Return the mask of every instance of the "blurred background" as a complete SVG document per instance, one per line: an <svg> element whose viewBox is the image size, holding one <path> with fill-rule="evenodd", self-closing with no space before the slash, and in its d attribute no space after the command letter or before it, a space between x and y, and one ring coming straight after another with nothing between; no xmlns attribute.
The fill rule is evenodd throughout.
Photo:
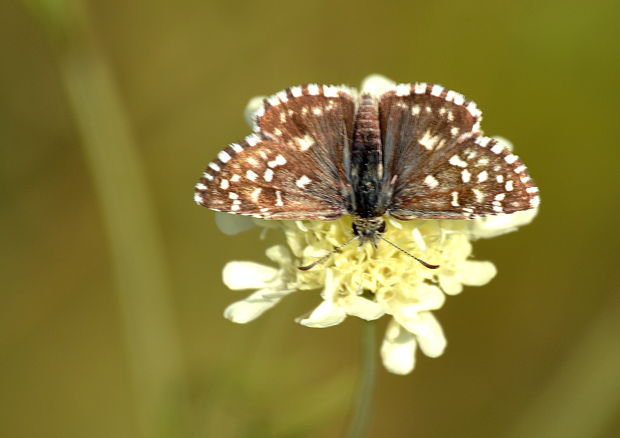
<svg viewBox="0 0 620 438"><path fill-rule="evenodd" d="M620 285L617 220L620 209L618 110L620 67L619 3L611 0L573 1L381 2L362 1L286 3L281 2L66 0L4 0L0 2L0 191L2 198L0 220L0 437L338 437L345 429L359 371L360 320L352 318L334 329L308 329L293 321L320 302L317 293L294 294L257 321L241 327L222 318L224 307L247 294L227 290L221 282L221 269L229 259L266 261L265 244L254 230L229 238L216 229L213 212L193 204L193 186L204 167L222 147L249 134L242 112L249 98L306 82L359 84L367 74L380 73L400 82L433 81L472 97L483 111L485 133L510 139L542 189L542 207L537 220L517 233L475 243L475 258L494 261L500 273L488 286L467 288L437 312L450 344L443 358L421 358L411 376L400 377L380 370L370 437L620 437Z"/></svg>

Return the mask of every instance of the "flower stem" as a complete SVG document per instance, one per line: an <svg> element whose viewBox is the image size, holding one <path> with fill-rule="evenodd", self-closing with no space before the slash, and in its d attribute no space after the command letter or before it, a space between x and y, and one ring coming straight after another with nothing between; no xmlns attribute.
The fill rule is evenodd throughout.
<svg viewBox="0 0 620 438"><path fill-rule="evenodd" d="M361 438L367 435L371 415L376 379L377 366L376 359L377 352L376 337L376 325L374 321L362 321L362 366L358 394L356 398L346 436L348 438Z"/></svg>

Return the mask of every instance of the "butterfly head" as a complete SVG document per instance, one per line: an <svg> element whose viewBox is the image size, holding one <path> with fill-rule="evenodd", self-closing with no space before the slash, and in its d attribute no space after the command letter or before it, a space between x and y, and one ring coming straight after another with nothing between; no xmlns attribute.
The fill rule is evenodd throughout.
<svg viewBox="0 0 620 438"><path fill-rule="evenodd" d="M379 239L379 235L385 231L385 222L382 217L364 218L355 215L352 226L354 234L359 237L360 243L371 242L375 248Z"/></svg>

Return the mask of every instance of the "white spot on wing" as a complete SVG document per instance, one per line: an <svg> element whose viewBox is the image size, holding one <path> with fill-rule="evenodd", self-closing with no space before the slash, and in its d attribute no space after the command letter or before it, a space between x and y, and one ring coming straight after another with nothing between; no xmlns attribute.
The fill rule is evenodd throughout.
<svg viewBox="0 0 620 438"><path fill-rule="evenodd" d="M323 93L325 97L338 97L338 91L337 87L333 86L324 86L323 89Z"/></svg>
<svg viewBox="0 0 620 438"><path fill-rule="evenodd" d="M223 151L220 151L217 156L219 160L223 163L227 163L231 158L231 157L227 152Z"/></svg>
<svg viewBox="0 0 620 438"><path fill-rule="evenodd" d="M462 180L464 183L468 183L471 179L471 173L466 169L465 169L461 171Z"/></svg>
<svg viewBox="0 0 620 438"><path fill-rule="evenodd" d="M303 189L307 185L312 181L310 178L305 175L303 175L298 179L296 180L296 184L298 187Z"/></svg>
<svg viewBox="0 0 620 438"><path fill-rule="evenodd" d="M458 193L457 191L453 191L452 193L451 191L452 202L451 200L451 205L456 207L460 205L458 201Z"/></svg>
<svg viewBox="0 0 620 438"><path fill-rule="evenodd" d="M308 85L308 93L311 95L318 95L319 93L319 86L316 84L312 84Z"/></svg>
<svg viewBox="0 0 620 438"><path fill-rule="evenodd" d="M293 97L299 97L303 95L301 87L297 86L293 87L291 87L290 90Z"/></svg>
<svg viewBox="0 0 620 438"><path fill-rule="evenodd" d="M273 178L274 173L272 169L268 168L264 173L263 178L266 182L271 182Z"/></svg>
<svg viewBox="0 0 620 438"><path fill-rule="evenodd" d="M243 147L236 143L234 143L230 145L235 152L238 153L242 152L243 151Z"/></svg>
<svg viewBox="0 0 620 438"><path fill-rule="evenodd" d="M220 188L224 190L228 189L230 184L229 185L229 181L226 179L222 179L220 182Z"/></svg>
<svg viewBox="0 0 620 438"><path fill-rule="evenodd" d="M221 170L219 166L216 164L212 162L207 166L209 167L215 171L218 172Z"/></svg>
<svg viewBox="0 0 620 438"><path fill-rule="evenodd" d="M424 148L428 150L432 150L435 147L439 140L439 137L435 136L432 135L430 130L427 130L423 136L419 141L419 142Z"/></svg>
<svg viewBox="0 0 620 438"><path fill-rule="evenodd" d="M195 186L196 189L199 190L203 191L207 189L207 186L202 183L197 183Z"/></svg>
<svg viewBox="0 0 620 438"><path fill-rule="evenodd" d="M288 96L287 98L286 90L285 92L284 90L277 93L276 94L278 98L279 98L281 102L287 102L288 100Z"/></svg>
<svg viewBox="0 0 620 438"><path fill-rule="evenodd" d="M280 154L278 154L275 158L274 160L268 162L267 165L272 168L276 167L277 166L283 165L287 163L287 160Z"/></svg>
<svg viewBox="0 0 620 438"><path fill-rule="evenodd" d="M259 197L262 190L262 188L257 188L255 189L254 189L250 196L252 201L256 203L258 202Z"/></svg>
<svg viewBox="0 0 620 438"><path fill-rule="evenodd" d="M240 180L240 176L238 174L234 174L234 176L233 174L230 180L232 181L230 182L236 182Z"/></svg>
<svg viewBox="0 0 620 438"><path fill-rule="evenodd" d="M505 184L505 190L508 191L512 191L514 187L513 185L513 181L512 180L508 180Z"/></svg>
<svg viewBox="0 0 620 438"><path fill-rule="evenodd" d="M478 137L475 141L475 143L483 147L486 147L490 141L492 139L488 137Z"/></svg>
<svg viewBox="0 0 620 438"><path fill-rule="evenodd" d="M510 154L506 156L505 155L504 160L509 164L511 164L515 162L518 158L516 155Z"/></svg>
<svg viewBox="0 0 620 438"><path fill-rule="evenodd" d="M239 195L233 192L229 192L228 197L233 200L237 200L239 197Z"/></svg>
<svg viewBox="0 0 620 438"><path fill-rule="evenodd" d="M471 190L474 194L476 199L476 202L481 203L484 199L484 193L480 190L475 188Z"/></svg>
<svg viewBox="0 0 620 438"><path fill-rule="evenodd" d="M282 193L278 190L275 191L276 197L276 206L282 206L284 205L282 199L281 194Z"/></svg>
<svg viewBox="0 0 620 438"><path fill-rule="evenodd" d="M450 164L455 166L464 168L467 167L467 163L461 159L458 155L453 155L449 160L449 162Z"/></svg>
<svg viewBox="0 0 620 438"><path fill-rule="evenodd" d="M426 92L427 84L425 83L416 83L414 87L414 93L417 94L423 94Z"/></svg>
<svg viewBox="0 0 620 438"><path fill-rule="evenodd" d="M297 143L298 144L301 151L306 151L315 144L315 142L311 135L306 134L303 138L298 137L294 139Z"/></svg>
<svg viewBox="0 0 620 438"><path fill-rule="evenodd" d="M202 196L200 194L196 193L194 195L194 200L196 204L201 205L202 203Z"/></svg>
<svg viewBox="0 0 620 438"><path fill-rule="evenodd" d="M245 140L250 146L254 146L260 142L260 138L256 135L255 134L251 134L245 138Z"/></svg>
<svg viewBox="0 0 620 438"><path fill-rule="evenodd" d="M440 96L441 92L442 94L443 89L444 88L439 85L433 85L432 89L431 90L431 95L436 96Z"/></svg>
<svg viewBox="0 0 620 438"><path fill-rule="evenodd" d="M484 171L481 171L477 176L477 182L481 183L482 182L486 181L488 178L488 173L485 169Z"/></svg>
<svg viewBox="0 0 620 438"><path fill-rule="evenodd" d="M410 85L408 84L400 84L396 86L396 95L399 96L406 96L410 94L411 90Z"/></svg>
<svg viewBox="0 0 620 438"><path fill-rule="evenodd" d="M254 181L258 178L258 174L251 170L247 170L246 172L246 176L249 180Z"/></svg>
<svg viewBox="0 0 620 438"><path fill-rule="evenodd" d="M492 153L499 154L504 148L502 144L498 143L491 148Z"/></svg>
<svg viewBox="0 0 620 438"><path fill-rule="evenodd" d="M424 183L430 187L430 188L434 188L438 186L439 184L439 183L436 178L435 178L431 175L427 175L424 180Z"/></svg>

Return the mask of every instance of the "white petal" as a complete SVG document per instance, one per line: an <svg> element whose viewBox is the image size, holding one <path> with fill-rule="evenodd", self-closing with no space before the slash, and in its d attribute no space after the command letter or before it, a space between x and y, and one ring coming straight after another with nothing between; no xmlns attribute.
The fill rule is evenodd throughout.
<svg viewBox="0 0 620 438"><path fill-rule="evenodd" d="M345 310L328 301L323 301L308 317L298 320L299 323L308 327L323 328L336 325L342 322L346 317Z"/></svg>
<svg viewBox="0 0 620 438"><path fill-rule="evenodd" d="M425 312L420 314L421 320L416 335L420 348L425 355L429 357L437 357L444 353L447 342L442 329L439 323L431 312Z"/></svg>
<svg viewBox="0 0 620 438"><path fill-rule="evenodd" d="M505 138L500 136L493 136L492 138L498 142L499 143L500 143L510 151L513 151L514 147L513 143Z"/></svg>
<svg viewBox="0 0 620 438"><path fill-rule="evenodd" d="M272 284L276 280L279 271L272 267L253 262L245 261L230 261L225 266L222 273L224 285L233 290L254 289L263 288Z"/></svg>
<svg viewBox="0 0 620 438"><path fill-rule="evenodd" d="M400 291L394 290L396 297L388 300L385 303L392 313L402 313L404 317L416 318L418 313L427 310L435 310L441 308L446 300L446 296L441 291L441 289L434 285L422 282L417 284L411 289L406 286Z"/></svg>
<svg viewBox="0 0 620 438"><path fill-rule="evenodd" d="M347 306L345 310L348 315L355 316L369 321L377 319L385 314L384 308L380 304L359 296L353 296L346 299Z"/></svg>
<svg viewBox="0 0 620 438"><path fill-rule="evenodd" d="M442 290L448 295L455 295L461 293L463 289L462 283L455 272L450 271L445 274L438 275L439 280L439 284Z"/></svg>
<svg viewBox="0 0 620 438"><path fill-rule="evenodd" d="M334 280L334 276L333 269L329 268L325 270L324 285L325 285L323 290L320 295L327 301L334 302L334 297L337 292L339 288L339 283Z"/></svg>
<svg viewBox="0 0 620 438"><path fill-rule="evenodd" d="M255 223L251 217L219 212L215 212L215 218L216 226L225 234L230 235L234 235L254 227Z"/></svg>
<svg viewBox="0 0 620 438"><path fill-rule="evenodd" d="M529 224L539 212L537 208L508 214L501 214L494 216L489 216L475 219L470 221L469 226L470 233L472 237L481 238L489 238L516 231L518 227Z"/></svg>
<svg viewBox="0 0 620 438"><path fill-rule="evenodd" d="M244 111L244 117L247 123L253 128L254 122L254 116L257 110L263 105L263 101L265 98L265 96L257 96L250 99Z"/></svg>
<svg viewBox="0 0 620 438"><path fill-rule="evenodd" d="M373 74L368 76L363 80L361 88L363 93L369 93L376 96L384 93L394 87L395 82L382 75L378 74Z"/></svg>
<svg viewBox="0 0 620 438"><path fill-rule="evenodd" d="M459 264L457 268L457 277L463 284L473 286L481 286L486 284L497 274L497 270L494 264L488 261L471 261L467 260Z"/></svg>
<svg viewBox="0 0 620 438"><path fill-rule="evenodd" d="M385 368L390 372L402 375L410 373L413 369L415 365L415 352L417 343L414 335L410 333L402 327L396 321L391 320L387 328L386 333L381 348L381 355Z"/></svg>
<svg viewBox="0 0 620 438"><path fill-rule="evenodd" d="M233 322L242 324L254 320L276 304L286 295L294 291L274 291L270 289L264 289L255 292L243 300L233 303L226 308L224 312L224 316Z"/></svg>
<svg viewBox="0 0 620 438"><path fill-rule="evenodd" d="M271 260L277 263L281 266L286 267L286 266L291 267L293 259L287 247L283 245L274 245L266 250L266 256Z"/></svg>
<svg viewBox="0 0 620 438"><path fill-rule="evenodd" d="M428 357L436 357L442 354L446 344L446 340L443 334L441 327L431 312L420 312L414 316L404 315L401 313L394 313L394 319L409 332L415 335L421 349Z"/></svg>

